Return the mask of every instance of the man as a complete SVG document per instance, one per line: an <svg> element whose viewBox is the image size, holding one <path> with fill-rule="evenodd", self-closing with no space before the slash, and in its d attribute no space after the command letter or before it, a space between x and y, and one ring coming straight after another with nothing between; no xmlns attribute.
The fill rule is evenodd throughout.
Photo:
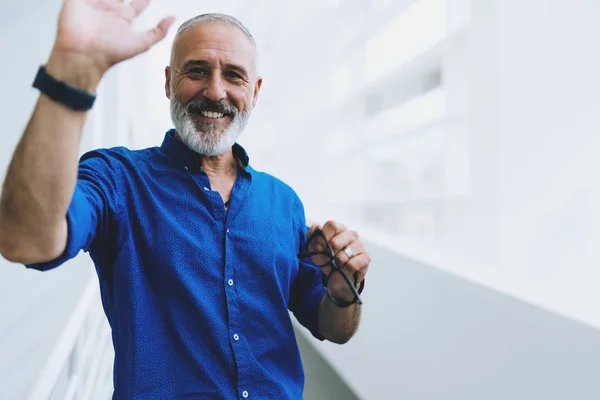
<svg viewBox="0 0 600 400"><path fill-rule="evenodd" d="M134 151L123 148L90 151L77 162L78 146L85 118L100 79L111 66L147 50L165 36L173 18L164 19L155 29L138 35L131 30L131 23L149 2L141 0L126 4L118 0L65 0L59 19L57 39L48 63L39 73L34 84L42 93L8 170L0 204L0 250L6 259L46 271L77 255L80 250L89 251L98 273L104 310L112 328L115 351L114 399L229 398L301 399L305 380L288 310L317 338L345 344L357 330L361 307L356 287L362 287L370 259L356 233L333 221L307 229L302 204L292 189L272 176L253 170L244 149L235 143L257 101L262 82L256 71L257 48L249 31L233 17L217 14L199 16L182 25L175 39L165 85L175 129L167 133L161 147Z"/></svg>

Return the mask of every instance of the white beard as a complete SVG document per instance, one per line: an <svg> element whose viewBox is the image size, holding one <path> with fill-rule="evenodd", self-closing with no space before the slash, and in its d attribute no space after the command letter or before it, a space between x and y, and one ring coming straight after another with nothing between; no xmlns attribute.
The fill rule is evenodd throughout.
<svg viewBox="0 0 600 400"><path fill-rule="evenodd" d="M235 112L230 123L220 135L215 128L222 129L218 125L208 122L199 122L191 115L186 106L173 97L170 99L170 109L172 121L182 142L192 150L200 154L207 156L215 156L224 153L230 149L247 125L251 113L250 109L240 113Z"/></svg>

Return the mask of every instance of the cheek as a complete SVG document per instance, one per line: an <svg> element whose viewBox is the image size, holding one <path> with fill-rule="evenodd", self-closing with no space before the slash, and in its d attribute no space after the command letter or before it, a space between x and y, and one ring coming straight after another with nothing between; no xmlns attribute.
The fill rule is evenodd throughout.
<svg viewBox="0 0 600 400"><path fill-rule="evenodd" d="M193 81L186 80L182 80L175 83L172 89L172 94L177 99L184 104L187 104L191 100L197 96L201 89L199 84Z"/></svg>
<svg viewBox="0 0 600 400"><path fill-rule="evenodd" d="M252 106L252 93L247 90L239 90L231 93L230 97L233 103L236 107L241 112L249 110Z"/></svg>

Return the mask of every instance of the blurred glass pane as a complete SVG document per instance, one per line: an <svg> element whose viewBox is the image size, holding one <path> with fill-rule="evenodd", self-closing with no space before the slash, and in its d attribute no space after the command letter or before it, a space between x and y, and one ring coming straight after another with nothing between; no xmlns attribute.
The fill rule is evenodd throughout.
<svg viewBox="0 0 600 400"><path fill-rule="evenodd" d="M404 12L394 19L381 31L369 40L366 50L367 60L367 71L371 81L376 81L398 67L439 42L443 39L447 32L446 25L447 20L446 5L446 0L419 0L414 3Z"/></svg>
<svg viewBox="0 0 600 400"><path fill-rule="evenodd" d="M446 98L445 91L441 88L437 88L387 110L373 117L369 122L369 131L376 137L386 136L408 131L417 127L433 121L438 121L446 115Z"/></svg>

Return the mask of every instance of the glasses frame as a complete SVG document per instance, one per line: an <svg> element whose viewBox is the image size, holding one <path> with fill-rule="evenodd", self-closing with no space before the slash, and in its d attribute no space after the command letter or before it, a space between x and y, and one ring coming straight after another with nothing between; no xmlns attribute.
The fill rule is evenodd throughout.
<svg viewBox="0 0 600 400"><path fill-rule="evenodd" d="M358 277L358 272L354 273L354 282L353 282L338 264L335 258L335 253L331 244L327 239L321 229L317 227L309 239L306 246L307 250L298 254L298 258L301 259L307 258L315 265L321 269L331 265L332 270L329 275L322 273L322 282L329 299L337 306L341 308L345 308L355 304L363 304L362 300L360 296L360 290L357 290L356 285L356 281ZM332 294L328 288L328 282L335 271L340 273L352 291L354 296L353 301L347 301L336 298ZM310 247L311 242L320 236L325 242L328 248L324 251L308 251ZM311 258L317 255L325 256L330 261L328 261L322 265L317 265Z"/></svg>

